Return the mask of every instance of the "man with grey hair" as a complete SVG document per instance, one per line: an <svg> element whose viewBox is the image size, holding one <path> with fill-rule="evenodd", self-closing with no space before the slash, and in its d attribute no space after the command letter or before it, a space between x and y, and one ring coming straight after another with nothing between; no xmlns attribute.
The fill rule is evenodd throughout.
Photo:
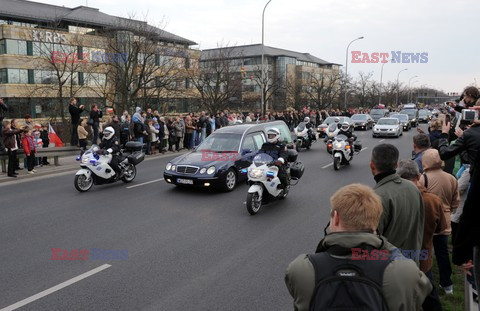
<svg viewBox="0 0 480 311"><path fill-rule="evenodd" d="M421 173L423 173L422 158L423 152L431 147L429 136L423 133L421 133L416 135L413 138L413 156L412 160L414 160L418 166L420 174Z"/></svg>
<svg viewBox="0 0 480 311"><path fill-rule="evenodd" d="M443 212L443 207L441 199L436 195L427 190L424 186L419 183L420 176L419 169L416 163L412 160L401 160L398 165L397 173L399 176L412 182L417 186L422 195L425 212L424 230L423 235L422 250L427 250L428 254L427 258L423 260L420 260L420 270L425 273L432 283L433 289L429 296L425 300L423 307L424 310L441 310L441 304L437 293L434 284L432 269L433 236L443 231L447 228L447 224L445 216Z"/></svg>

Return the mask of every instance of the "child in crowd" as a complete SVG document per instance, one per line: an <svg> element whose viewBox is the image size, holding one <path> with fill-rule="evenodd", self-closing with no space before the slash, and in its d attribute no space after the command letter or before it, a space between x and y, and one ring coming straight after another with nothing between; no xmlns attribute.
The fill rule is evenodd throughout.
<svg viewBox="0 0 480 311"><path fill-rule="evenodd" d="M39 149L43 147L43 143L40 130L41 130L41 126L40 124L36 124L34 125L35 131L34 129L33 136L34 142L36 149ZM41 167L43 166L42 159L41 157L36 157L35 160L35 166L39 166Z"/></svg>
<svg viewBox="0 0 480 311"><path fill-rule="evenodd" d="M86 123L86 119L81 119L81 120L77 128L77 132L79 140L79 144L81 149L81 154L82 156L85 151L87 146L87 141L88 133L85 128Z"/></svg>
<svg viewBox="0 0 480 311"><path fill-rule="evenodd" d="M28 172L29 174L33 174L37 171L34 169L36 148L33 135L32 134L32 129L31 129L27 127L24 131L24 135L22 139L22 144L26 158Z"/></svg>

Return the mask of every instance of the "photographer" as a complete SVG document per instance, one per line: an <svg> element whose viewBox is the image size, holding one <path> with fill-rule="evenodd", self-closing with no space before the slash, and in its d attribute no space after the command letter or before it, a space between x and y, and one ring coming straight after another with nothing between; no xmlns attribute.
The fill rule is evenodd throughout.
<svg viewBox="0 0 480 311"><path fill-rule="evenodd" d="M468 161L471 165L470 173L472 173L475 166L476 155L480 148L480 122L477 120L473 122L469 128L462 132L459 128L455 129L456 134L461 136L456 139L454 143L449 146L448 143L449 133L452 129L451 124L446 118L442 127L442 135L438 143L438 149L442 160L447 160L465 151L467 154ZM470 108L480 110L480 101L475 106Z"/></svg>
<svg viewBox="0 0 480 311"><path fill-rule="evenodd" d="M480 98L480 92L476 87L472 86L466 88L465 89L462 95L459 99L454 102L448 102L449 105L454 108L457 112L461 113L463 109L471 109Z"/></svg>

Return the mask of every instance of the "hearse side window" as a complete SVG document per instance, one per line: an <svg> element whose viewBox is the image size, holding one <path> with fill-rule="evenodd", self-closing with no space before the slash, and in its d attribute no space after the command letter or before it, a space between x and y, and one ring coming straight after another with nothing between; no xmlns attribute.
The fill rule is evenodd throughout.
<svg viewBox="0 0 480 311"><path fill-rule="evenodd" d="M257 147L257 150L261 149L262 145L265 143L265 139L263 133L255 133L253 136L253 140L254 140Z"/></svg>
<svg viewBox="0 0 480 311"><path fill-rule="evenodd" d="M242 151L248 150L252 151L256 151L255 144L253 137L254 136L250 134L245 137L243 142Z"/></svg>

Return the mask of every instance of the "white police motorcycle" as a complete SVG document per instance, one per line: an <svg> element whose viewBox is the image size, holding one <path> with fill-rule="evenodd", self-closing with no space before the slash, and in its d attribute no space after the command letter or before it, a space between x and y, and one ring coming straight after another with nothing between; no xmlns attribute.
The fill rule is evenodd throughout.
<svg viewBox="0 0 480 311"><path fill-rule="evenodd" d="M302 147L303 148L310 149L313 142L310 135L309 131L312 131L312 129L308 129L305 122L300 122L294 129L295 138L296 146L297 151L300 151Z"/></svg>
<svg viewBox="0 0 480 311"><path fill-rule="evenodd" d="M339 134L341 135L336 136L331 144L332 146L332 150L333 164L334 170L338 170L343 165L349 165L352 159L354 154L360 152L362 148L359 143L355 143L353 150L349 140L345 135Z"/></svg>
<svg viewBox="0 0 480 311"><path fill-rule="evenodd" d="M261 208L263 203L267 203L273 200L279 199L281 200L286 198L292 185L297 185L299 178L303 175L304 169L302 162L294 162L296 160L297 154L295 150L289 150L289 160L293 162L292 164L287 167L287 174L288 184L281 189L277 188L281 183L278 177L279 168L274 164L274 160L269 154L263 153L258 154L254 157L253 162L248 169L243 169L242 173L248 173L248 182L250 186L248 190L246 205L248 212L252 215L257 214ZM291 182L295 180L295 184Z"/></svg>
<svg viewBox="0 0 480 311"><path fill-rule="evenodd" d="M115 182L120 179L126 183L132 182L136 176L136 165L143 161L145 155L142 151L142 144L138 142L127 142L125 146L125 151L122 150L119 155L118 164L121 171L118 176L109 164L112 159L112 155L110 151L99 155L100 147L96 145L92 145L86 152L76 158L80 163L81 169L75 174L74 185L79 192L87 192L94 184L97 185L106 184Z"/></svg>
<svg viewBox="0 0 480 311"><path fill-rule="evenodd" d="M325 142L327 146L327 152L331 154L332 152L332 143L335 138L338 134L340 130L338 123L333 123L329 125L327 132L327 134L325 138Z"/></svg>

